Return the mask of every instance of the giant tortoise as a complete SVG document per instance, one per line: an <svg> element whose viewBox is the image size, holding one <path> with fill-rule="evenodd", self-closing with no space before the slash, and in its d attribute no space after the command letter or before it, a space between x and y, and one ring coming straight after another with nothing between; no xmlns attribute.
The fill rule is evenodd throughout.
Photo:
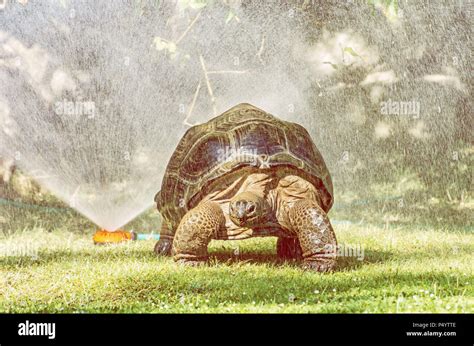
<svg viewBox="0 0 474 346"><path fill-rule="evenodd" d="M163 218L161 236L155 247L155 252L160 255L173 255L175 260L184 264L197 265L205 262L208 256L207 247L212 239L234 240L262 236L278 236L277 251L278 257L302 259L303 267L314 271L328 271L333 269L336 261L336 238L327 214L333 203L333 190L331 178L322 157L305 128L298 124L281 120L249 104L240 104L203 124L192 127L183 136L169 162L162 182L162 186L155 198L157 207Z"/></svg>

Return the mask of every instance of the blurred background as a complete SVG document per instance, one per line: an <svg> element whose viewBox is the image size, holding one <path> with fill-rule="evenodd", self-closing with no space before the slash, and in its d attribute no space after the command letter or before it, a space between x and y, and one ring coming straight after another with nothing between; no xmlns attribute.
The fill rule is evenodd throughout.
<svg viewBox="0 0 474 346"><path fill-rule="evenodd" d="M118 217L108 209L129 215L114 226L132 222L126 227L157 230L161 221L152 204L152 196L158 191L165 166L180 137L189 126L208 120L239 102L249 102L281 118L302 123L310 132L332 175L335 190L334 221L343 222L413 225L455 225L472 230L473 127L472 96L472 4L468 1L401 1L393 0L262 2L186 0L177 3L154 1L99 3L60 1L40 2L2 0L0 5L0 227L5 235L33 226L49 229L58 227L59 216L67 218L67 227L81 232L95 227L85 216L99 224ZM95 114L82 110L83 117L73 123L57 113L58 102L93 102ZM91 203L91 193L105 196L111 204L104 208L105 200L98 197ZM103 187L123 183L113 194ZM88 185L84 195L78 194L76 186ZM138 208L119 208L134 203ZM106 154L92 157L102 149ZM49 178L54 172L61 178Z"/></svg>

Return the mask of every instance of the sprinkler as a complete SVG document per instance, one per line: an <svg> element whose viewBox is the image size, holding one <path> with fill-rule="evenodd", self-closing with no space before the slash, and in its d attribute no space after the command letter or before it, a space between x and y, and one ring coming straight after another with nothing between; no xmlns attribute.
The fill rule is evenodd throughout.
<svg viewBox="0 0 474 346"><path fill-rule="evenodd" d="M98 230L93 237L94 244L98 245L105 244L110 244L117 243L134 240L149 240L151 239L156 240L160 240L160 235L152 233L147 234L137 233L133 231L126 231L122 230L112 231L102 230Z"/></svg>

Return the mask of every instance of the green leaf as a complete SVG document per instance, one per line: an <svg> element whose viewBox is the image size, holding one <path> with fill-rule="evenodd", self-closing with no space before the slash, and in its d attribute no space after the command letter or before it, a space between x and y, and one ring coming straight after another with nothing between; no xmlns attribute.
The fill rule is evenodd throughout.
<svg viewBox="0 0 474 346"><path fill-rule="evenodd" d="M188 8L195 9L199 9L203 8L208 5L207 0L179 0L178 2L178 6L180 10L183 10Z"/></svg>
<svg viewBox="0 0 474 346"><path fill-rule="evenodd" d="M329 62L323 62L323 64L328 64L332 66L335 70L338 70L339 68L338 64L336 64Z"/></svg>
<svg viewBox="0 0 474 346"><path fill-rule="evenodd" d="M229 12L225 22L226 24L232 20L235 16L235 14L233 10L231 10L233 9L229 10Z"/></svg>
<svg viewBox="0 0 474 346"><path fill-rule="evenodd" d="M157 36L158 37L155 37L153 42L154 44L156 49L160 51L162 50L166 50L170 53L175 53L177 48L175 44L175 43L165 40Z"/></svg>
<svg viewBox="0 0 474 346"><path fill-rule="evenodd" d="M349 47L345 47L343 50L343 51L348 53L349 54L354 57L360 57L361 59L361 56L354 51L353 48Z"/></svg>

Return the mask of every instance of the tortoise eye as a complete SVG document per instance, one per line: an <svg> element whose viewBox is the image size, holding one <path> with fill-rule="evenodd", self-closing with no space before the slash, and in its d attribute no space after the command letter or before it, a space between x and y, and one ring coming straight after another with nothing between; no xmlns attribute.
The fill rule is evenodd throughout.
<svg viewBox="0 0 474 346"><path fill-rule="evenodd" d="M255 205L251 204L247 209L248 212L251 213L255 211Z"/></svg>

